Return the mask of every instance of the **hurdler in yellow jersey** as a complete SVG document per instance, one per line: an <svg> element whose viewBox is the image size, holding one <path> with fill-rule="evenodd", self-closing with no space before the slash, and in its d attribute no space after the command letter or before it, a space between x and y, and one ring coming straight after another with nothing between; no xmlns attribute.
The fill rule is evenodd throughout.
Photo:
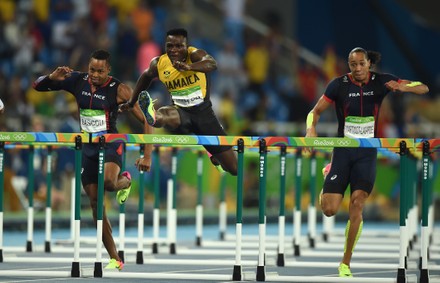
<svg viewBox="0 0 440 283"><path fill-rule="evenodd" d="M159 80L166 85L174 105L185 108L191 107L200 106L205 102L210 105L210 103L207 86L208 82L207 73L189 70L180 71L175 68L170 58L166 53L165 55L160 56L157 65ZM190 65L194 62L191 61L191 56L186 56L185 64ZM188 47L188 55L197 50L195 47Z"/></svg>
<svg viewBox="0 0 440 283"><path fill-rule="evenodd" d="M180 28L167 31L165 46L166 53L152 59L149 66L140 76L133 91L132 96L128 102L120 106L120 110L129 110L138 101L150 125L165 128L174 134L188 134L218 136L225 136L226 133L213 111L210 96L210 78L209 73L217 69L217 64L214 58L204 50L187 45L187 31ZM214 164L220 164L223 169L233 175L237 175L237 157L230 146L204 145ZM171 97L172 105L163 106L156 110L152 99L147 90L153 80L158 78L166 87Z"/></svg>

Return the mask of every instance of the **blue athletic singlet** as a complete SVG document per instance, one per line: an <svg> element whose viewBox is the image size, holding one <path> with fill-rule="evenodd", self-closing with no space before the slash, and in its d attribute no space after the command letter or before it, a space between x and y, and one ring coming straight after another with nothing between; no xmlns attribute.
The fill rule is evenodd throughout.
<svg viewBox="0 0 440 283"><path fill-rule="evenodd" d="M385 87L385 83L391 80L400 81L396 76L389 74L382 74L371 72L368 82L362 86L353 80L350 73L335 79L330 82L324 94L324 98L329 102L334 102L338 121L338 137L376 137L377 131L377 125L380 106L384 98L390 91Z"/></svg>
<svg viewBox="0 0 440 283"><path fill-rule="evenodd" d="M338 137L361 138L370 138L377 137L377 125L380 106L384 98L390 91L384 84L391 80L399 81L399 78L390 74L382 74L370 72L368 82L362 85L352 80L351 74L347 74L331 81L325 90L324 97L328 102L334 102L338 121ZM344 194L349 183L352 191L361 190L371 193L375 181L377 152L376 148L334 148L333 152L331 169L324 182L324 193L337 193Z"/></svg>
<svg viewBox="0 0 440 283"><path fill-rule="evenodd" d="M87 73L79 72L72 72L70 76L61 81L50 80L47 76L43 76L37 79L34 83L34 88L39 91L43 91L64 90L74 95L78 106L80 117L80 127L82 132L97 135L108 133L117 133L116 122L118 114L117 92L120 81L110 76L104 84L96 88L96 92L92 92L92 86L89 80ZM82 170L82 181L84 186L91 183L96 184L98 179L98 144L83 144L82 153L83 151ZM105 162L116 162L121 168L123 143L108 143L105 147Z"/></svg>

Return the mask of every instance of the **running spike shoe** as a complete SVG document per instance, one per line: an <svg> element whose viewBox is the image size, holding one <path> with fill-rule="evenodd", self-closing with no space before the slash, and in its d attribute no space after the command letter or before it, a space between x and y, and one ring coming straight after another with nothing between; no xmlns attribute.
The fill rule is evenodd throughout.
<svg viewBox="0 0 440 283"><path fill-rule="evenodd" d="M106 269L116 269L120 271L123 269L124 265L125 264L121 261L115 260L117 259L112 258L109 262L105 268Z"/></svg>
<svg viewBox="0 0 440 283"><path fill-rule="evenodd" d="M131 188L131 174L127 171L125 171L120 175L124 176L130 181L130 185L126 188L118 191L116 195L116 198L119 204L124 204L127 199L129 195Z"/></svg>
<svg viewBox="0 0 440 283"><path fill-rule="evenodd" d="M338 266L339 277L353 277L353 275L352 274L349 266L343 263L340 263L339 268Z"/></svg>
<svg viewBox="0 0 440 283"><path fill-rule="evenodd" d="M154 125L156 121L154 103L155 101L152 100L148 91L144 90L139 95L139 103L140 107L146 118L149 125L153 126Z"/></svg>

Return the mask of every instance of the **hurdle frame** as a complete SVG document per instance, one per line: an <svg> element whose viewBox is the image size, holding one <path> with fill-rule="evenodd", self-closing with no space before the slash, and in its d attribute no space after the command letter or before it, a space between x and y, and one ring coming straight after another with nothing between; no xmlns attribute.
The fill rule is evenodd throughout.
<svg viewBox="0 0 440 283"><path fill-rule="evenodd" d="M276 137L221 137L199 136L186 136L190 140L187 144L202 145L229 145L235 143L239 139L243 140L245 145L254 145L258 143L268 146L266 142L273 146L278 146L281 144L287 144L291 146L315 146L314 141L323 141L330 140L337 141L339 138L324 138L326 140L319 140L323 138L299 138L300 144L296 139L293 145L293 139ZM100 147L99 158L100 164L99 169L98 188L99 192L103 194L99 187L103 187L103 172L102 168L104 149L103 145L106 141L106 136L108 136L109 143L115 140L123 140L126 142L132 142L130 135L116 134L110 134L98 137L97 136ZM367 145L361 139L344 139L344 147L347 141L353 142L352 146L357 144L357 146L376 147L382 146L382 141L386 141L388 139L379 139L376 138L372 139L364 139L369 140ZM405 252L402 248L400 258L397 278L398 282L406 282L406 276L405 272L406 264L406 257ZM410 147L414 148L415 140L407 139L393 139L394 143L399 140L401 157L407 155L407 149ZM400 218L401 231L408 236L407 231L405 215L402 215L402 211L405 211L406 200L401 201L401 220ZM95 265L95 277L102 277L102 264L100 261L101 253L97 253ZM102 222L99 226L99 220L102 220L102 209L98 208L98 218L97 235L102 234ZM32 134L36 142L44 142L48 140L38 140L38 136L45 133L22 133L24 134L26 139ZM258 268L260 269L260 273L256 272L260 279L265 279L264 269L260 268L265 266L260 264L261 255L260 255ZM145 138L144 143L155 143L154 139L155 135L140 135ZM265 224L264 206L259 213L259 225ZM32 248L32 242L30 237L28 237L27 247ZM102 243L99 240L97 246L97 252L102 247ZM405 166L401 166L401 172L406 173L406 169ZM264 238L264 231L260 227L261 238ZM103 201L102 196L97 198L101 205ZM264 155L266 153L260 148L260 154ZM405 245L404 241L401 240L401 247ZM31 217L32 212L30 209L28 212ZM293 281L296 279L292 277L289 279ZM26 140L27 142L33 142L33 140ZM95 137L92 142L97 142ZM264 165L259 169L264 170ZM438 145L437 139L434 144ZM424 221L428 226L429 222ZM335 147L339 145L331 144ZM263 191L260 196L264 196ZM42 135L45 139L48 137ZM31 202L29 207L32 208ZM154 141L150 141L152 137ZM218 137L218 141L214 139ZM32 227L31 223L28 227ZM0 235L0 239L4 236ZM30 234L28 229L28 236ZM257 280L258 281L265 281L263 280ZM122 274L120 275L124 278Z"/></svg>

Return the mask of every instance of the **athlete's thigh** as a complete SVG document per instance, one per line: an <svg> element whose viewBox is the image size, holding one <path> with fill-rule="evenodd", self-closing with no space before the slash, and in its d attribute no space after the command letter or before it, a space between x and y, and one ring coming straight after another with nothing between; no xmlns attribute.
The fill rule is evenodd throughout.
<svg viewBox="0 0 440 283"><path fill-rule="evenodd" d="M332 156L331 167L330 171L327 175L325 179L323 189L323 193L335 193L340 194L343 196L347 188L350 175L350 150L347 148L334 148Z"/></svg>
<svg viewBox="0 0 440 283"><path fill-rule="evenodd" d="M123 145L122 143L109 143L106 147L105 155L104 174L104 179L112 181L115 185L117 181L119 173L120 173L120 169L122 165Z"/></svg>
<svg viewBox="0 0 440 283"><path fill-rule="evenodd" d="M169 131L174 134L188 134L190 133L187 129L190 124L190 118L185 111L178 107L174 106L163 106L158 111L162 115L163 119L163 127Z"/></svg>
<svg viewBox="0 0 440 283"><path fill-rule="evenodd" d="M221 136L225 136L227 135L223 127L210 106L209 108L205 109L193 117L193 132L198 135ZM217 154L225 152L232 151L230 146L204 146L206 150L217 157ZM226 156L232 157L231 152L225 154L225 158Z"/></svg>
<svg viewBox="0 0 440 283"><path fill-rule="evenodd" d="M366 192L370 194L373 188L375 180L376 174L377 150L374 148L358 148L357 156L353 163L352 168L352 172L350 180L351 191L361 190Z"/></svg>
<svg viewBox="0 0 440 283"><path fill-rule="evenodd" d="M82 159L81 180L84 188L88 185L93 184L97 184L98 180L98 155L93 156L84 154L84 152L83 151Z"/></svg>
<svg viewBox="0 0 440 283"><path fill-rule="evenodd" d="M98 191L97 188L97 184L89 184L84 186L83 185L84 190L89 198L90 202L98 200L97 199L97 195Z"/></svg>

